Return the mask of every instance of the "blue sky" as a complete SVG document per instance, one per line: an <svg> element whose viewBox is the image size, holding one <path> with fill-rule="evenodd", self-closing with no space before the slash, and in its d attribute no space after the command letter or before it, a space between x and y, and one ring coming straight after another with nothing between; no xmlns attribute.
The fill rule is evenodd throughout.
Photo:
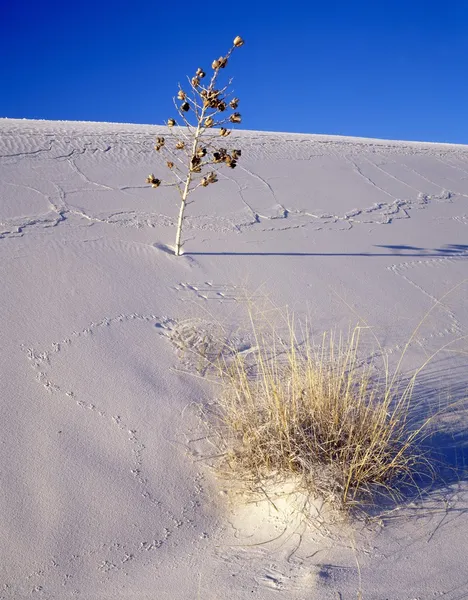
<svg viewBox="0 0 468 600"><path fill-rule="evenodd" d="M403 0L276 2L233 0L218 2L142 2L138 0L22 1L2 0L0 6L0 116L6 117L148 123L161 123L173 113L172 98L179 82L199 66L208 68L212 60L224 52L238 33L246 39L246 45L238 50L230 65L236 94L240 97L244 129L351 135L380 138L468 143L468 0Z"/></svg>

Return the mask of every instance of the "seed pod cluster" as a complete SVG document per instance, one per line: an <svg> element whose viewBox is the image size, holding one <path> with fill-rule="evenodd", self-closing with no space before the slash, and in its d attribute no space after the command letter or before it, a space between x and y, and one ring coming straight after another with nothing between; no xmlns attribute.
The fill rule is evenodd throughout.
<svg viewBox="0 0 468 600"><path fill-rule="evenodd" d="M163 137L157 137L156 139L155 148L158 152L165 144L165 138Z"/></svg>
<svg viewBox="0 0 468 600"><path fill-rule="evenodd" d="M219 150L214 152L213 155L213 162L218 163L223 162L224 158L227 154L227 150L224 148L220 148Z"/></svg>
<svg viewBox="0 0 468 600"><path fill-rule="evenodd" d="M218 181L216 173L212 172L211 172L201 179L200 184L204 187L208 186L210 184L214 183Z"/></svg>
<svg viewBox="0 0 468 600"><path fill-rule="evenodd" d="M226 57L220 57L212 62L212 66L213 70L217 70L223 68L223 69L227 66L228 62L228 58Z"/></svg>
<svg viewBox="0 0 468 600"><path fill-rule="evenodd" d="M181 217L179 219L175 253L180 256L183 215L187 195L198 186L193 184L198 181L199 186L205 187L218 181L216 170L204 172L207 167L216 165L216 169L224 165L234 170L241 155L241 149L218 148L214 141L214 134L226 139L231 134L230 125L242 123L241 115L237 110L239 106L239 98L231 96L228 85L216 89L221 70L226 68L233 51L245 43L239 35L233 39L233 45L227 53L214 60L211 65L213 70L211 77L205 83L206 73L200 66L188 80L188 93L179 86L175 103L180 119L180 123L187 126L186 131L179 137L170 133L165 137L156 137L155 150L166 149L166 165L168 169L174 171L173 176L177 178L176 185L182 197ZM146 183L157 189L163 183L153 173L146 178ZM179 125L174 118L169 118L166 123L169 129ZM184 163L187 158L185 176L181 167ZM215 127L220 129L212 132L207 130ZM182 155L176 153L180 150L184 150Z"/></svg>
<svg viewBox="0 0 468 600"><path fill-rule="evenodd" d="M234 150L229 154L225 148L221 148L213 153L213 162L216 164L224 163L231 168L235 168L237 165L237 160L241 155L241 150Z"/></svg>
<svg viewBox="0 0 468 600"><path fill-rule="evenodd" d="M210 90L202 90L200 94L203 99L203 104L206 109L208 107L213 108L218 108L220 101L219 99L220 91L215 89Z"/></svg>
<svg viewBox="0 0 468 600"><path fill-rule="evenodd" d="M153 188L156 188L160 186L161 184L161 180L157 179L154 174L150 174L146 179L146 183L149 184L151 184Z"/></svg>
<svg viewBox="0 0 468 600"><path fill-rule="evenodd" d="M201 159L200 157L195 155L191 158L190 165L190 170L193 172L197 173L201 172Z"/></svg>

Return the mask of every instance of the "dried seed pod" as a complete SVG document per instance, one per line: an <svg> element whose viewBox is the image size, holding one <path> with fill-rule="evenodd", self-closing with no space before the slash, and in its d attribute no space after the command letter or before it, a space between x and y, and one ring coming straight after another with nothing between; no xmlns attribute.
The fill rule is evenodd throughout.
<svg viewBox="0 0 468 600"><path fill-rule="evenodd" d="M203 70L204 69L198 68L196 74L197 77L201 79L202 78L204 78L206 74Z"/></svg>
<svg viewBox="0 0 468 600"><path fill-rule="evenodd" d="M208 180L204 177L200 180L200 185L204 187L208 186L209 184Z"/></svg>
<svg viewBox="0 0 468 600"><path fill-rule="evenodd" d="M233 161L232 157L230 155L226 155L223 157L223 161L228 165Z"/></svg>
<svg viewBox="0 0 468 600"><path fill-rule="evenodd" d="M212 117L207 117L209 118L205 119L204 126L207 128L212 127L214 125L214 121Z"/></svg>
<svg viewBox="0 0 468 600"><path fill-rule="evenodd" d="M184 149L185 147L185 143L182 141L180 141L176 143L175 148L179 150Z"/></svg>
<svg viewBox="0 0 468 600"><path fill-rule="evenodd" d="M212 69L215 70L219 69L220 65L218 60L214 60L212 63Z"/></svg>
<svg viewBox="0 0 468 600"><path fill-rule="evenodd" d="M177 96L179 100L185 100L186 96L185 92L183 90L179 90L179 91Z"/></svg>
<svg viewBox="0 0 468 600"><path fill-rule="evenodd" d="M227 152L225 148L219 148L219 150L213 153L214 162L223 162L227 154Z"/></svg>
<svg viewBox="0 0 468 600"><path fill-rule="evenodd" d="M244 44L244 40L239 36L236 36L234 40L233 41L234 46L239 47L243 45Z"/></svg>
<svg viewBox="0 0 468 600"><path fill-rule="evenodd" d="M220 130L220 136L225 137L227 137L231 132L225 128L222 127Z"/></svg>
<svg viewBox="0 0 468 600"><path fill-rule="evenodd" d="M237 166L237 162L236 160L232 160L229 164L228 162L228 166L233 169Z"/></svg>
<svg viewBox="0 0 468 600"><path fill-rule="evenodd" d="M170 118L169 120L168 118L167 125L170 127L172 127L176 125L176 121L172 118Z"/></svg>
<svg viewBox="0 0 468 600"><path fill-rule="evenodd" d="M229 106L233 109L236 109L238 106L239 102L239 98L234 98L229 102Z"/></svg>
<svg viewBox="0 0 468 600"><path fill-rule="evenodd" d="M193 172L201 172L201 160L199 157L195 156L193 156L190 163L190 170Z"/></svg>
<svg viewBox="0 0 468 600"><path fill-rule="evenodd" d="M214 183L218 181L218 180L217 176L215 172L210 172L207 176L207 181L210 183Z"/></svg>
<svg viewBox="0 0 468 600"><path fill-rule="evenodd" d="M164 146L165 142L165 138L163 137L158 137L156 140L155 149L158 151Z"/></svg>
<svg viewBox="0 0 468 600"><path fill-rule="evenodd" d="M200 83L200 81L198 77L193 77L191 81L193 87L198 87Z"/></svg>
<svg viewBox="0 0 468 600"><path fill-rule="evenodd" d="M160 180L156 178L154 174L150 174L146 179L146 183L152 185L152 187L157 188L161 183L161 181Z"/></svg>
<svg viewBox="0 0 468 600"><path fill-rule="evenodd" d="M206 156L207 152L206 148L199 148L196 153L196 156L200 158L204 158L202 157Z"/></svg>
<svg viewBox="0 0 468 600"><path fill-rule="evenodd" d="M232 158L234 159L238 159L241 155L241 150L238 150L234 149L231 153Z"/></svg>
<svg viewBox="0 0 468 600"><path fill-rule="evenodd" d="M226 67L228 63L228 59L225 57L221 57L218 59L219 67L220 68L224 68Z"/></svg>
<svg viewBox="0 0 468 600"><path fill-rule="evenodd" d="M238 112L234 113L230 116L229 120L234 123L240 123L242 119L240 113L236 113Z"/></svg>
<svg viewBox="0 0 468 600"><path fill-rule="evenodd" d="M173 169L174 165L174 163L170 161L167 161L166 163L168 168L171 169Z"/></svg>
<svg viewBox="0 0 468 600"><path fill-rule="evenodd" d="M184 102L180 107L182 111L186 112L190 110L190 104L188 102Z"/></svg>
<svg viewBox="0 0 468 600"><path fill-rule="evenodd" d="M223 101L218 101L217 105L217 109L221 112L224 112L226 110L227 106L225 102Z"/></svg>

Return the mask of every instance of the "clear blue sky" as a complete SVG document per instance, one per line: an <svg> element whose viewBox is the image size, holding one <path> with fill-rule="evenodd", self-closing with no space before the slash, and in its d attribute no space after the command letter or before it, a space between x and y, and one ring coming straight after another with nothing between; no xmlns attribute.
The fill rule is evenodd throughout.
<svg viewBox="0 0 468 600"><path fill-rule="evenodd" d="M235 53L229 71L235 78L236 95L240 96L244 129L352 135L397 139L468 143L468 0L337 0L268 2L251 0L148 2L137 0L55 0L0 0L0 116L6 117L146 123L161 123L173 113L171 99L178 83L199 66L206 67L228 48L234 35L241 34L247 43Z"/></svg>

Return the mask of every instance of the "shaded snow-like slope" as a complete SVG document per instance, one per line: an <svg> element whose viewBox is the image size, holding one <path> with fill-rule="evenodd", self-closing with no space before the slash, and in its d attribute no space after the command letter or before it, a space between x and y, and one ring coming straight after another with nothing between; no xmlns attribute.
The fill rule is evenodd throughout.
<svg viewBox="0 0 468 600"><path fill-rule="evenodd" d="M362 316L373 329L390 357L397 357L420 319L451 287L462 284L434 308L413 339L404 361L404 371L459 337L463 339L438 354L421 376L417 393L427 406L465 397L467 386L466 352L468 272L468 147L462 146L242 131L234 133L224 144L243 149L237 170L220 170L219 183L194 193L186 215L184 256L177 259L160 248L174 242L178 203L173 188L152 189L143 183L148 173L165 174L162 158L153 150L154 138L166 128L138 125L28 121L0 119L0 359L1 403L0 598L225 598L276 598L279 590L287 598L355 598L358 585L356 557L361 569L364 597L402 599L438 595L454 600L468 593L464 551L468 527L465 484L445 490L445 501L408 507L403 518L379 531L328 530L322 525L305 532L294 528L272 543L255 545L282 534L282 519L262 504L233 512L203 463L193 457L201 431L189 403L210 400L214 391L200 378L191 376L190 348L210 341L219 321L233 327L232 342L248 348L249 332L244 327L246 295L261 305L267 298L310 319L315 334L331 327L345 328ZM464 413L456 413L438 439L448 461L463 458Z"/></svg>

